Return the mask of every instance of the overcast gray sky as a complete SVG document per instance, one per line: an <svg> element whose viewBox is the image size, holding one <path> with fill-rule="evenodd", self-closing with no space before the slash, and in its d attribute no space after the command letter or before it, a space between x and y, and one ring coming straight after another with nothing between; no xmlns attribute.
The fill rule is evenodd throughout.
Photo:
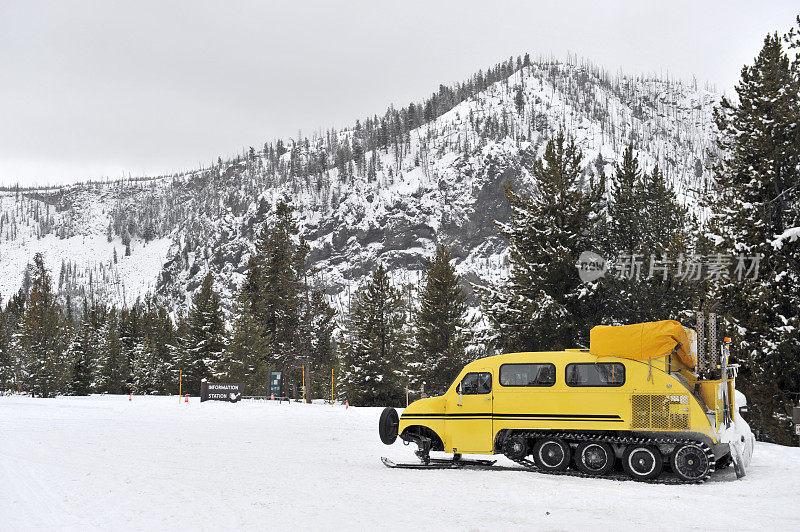
<svg viewBox="0 0 800 532"><path fill-rule="evenodd" d="M272 138L354 123L355 119L383 112L389 104L401 105L424 98L441 84L458 81L509 56L528 52L563 57L572 52L612 71L662 73L712 84L730 93L743 64L751 62L767 32L790 29L800 8L796 1L748 2L674 1L655 4L649 1L505 1L493 0L446 2L398 0L390 3L373 0L340 2L280 1L72 1L0 0L0 184L51 184L82 180L158 174L190 169Z"/></svg>

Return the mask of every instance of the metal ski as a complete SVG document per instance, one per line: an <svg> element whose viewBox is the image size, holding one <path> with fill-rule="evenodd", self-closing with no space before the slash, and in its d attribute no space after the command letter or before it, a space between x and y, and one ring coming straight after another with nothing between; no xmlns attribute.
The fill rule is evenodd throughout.
<svg viewBox="0 0 800 532"><path fill-rule="evenodd" d="M453 469L458 468L453 463L447 464L427 463L429 464L421 463L396 463L385 457L381 457L381 460L384 465L389 468L408 469L420 469L424 470L437 469Z"/></svg>
<svg viewBox="0 0 800 532"><path fill-rule="evenodd" d="M429 463L396 463L385 457L381 457L382 463L389 468L414 469L430 470L434 469L455 469L475 467L490 468L495 464L496 460L481 460L461 459L457 460L447 459L430 459Z"/></svg>

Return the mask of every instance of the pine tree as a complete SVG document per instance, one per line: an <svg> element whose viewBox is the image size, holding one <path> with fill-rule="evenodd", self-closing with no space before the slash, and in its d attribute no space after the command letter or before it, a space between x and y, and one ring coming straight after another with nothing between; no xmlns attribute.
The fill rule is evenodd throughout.
<svg viewBox="0 0 800 532"><path fill-rule="evenodd" d="M276 206L273 220L263 227L254 252L248 260L246 275L239 298L239 309L252 316L238 316L231 338L231 348L226 353L223 373L234 375L248 375L250 379L259 379L253 384L260 389L266 386L267 373L271 368L283 370L285 381L290 390L300 379L302 366L306 367L307 387L311 381L310 376L329 370L332 365L333 351L332 333L334 312L325 301L322 293L309 287L307 260L309 247L299 234L291 206L281 200ZM252 337L257 322L261 337L260 342ZM321 388L312 386L311 393L319 393Z"/></svg>
<svg viewBox="0 0 800 532"><path fill-rule="evenodd" d="M194 298L187 321L186 335L183 340L183 356L180 368L183 372L183 378L184 388L190 392L199 393L201 380L210 378L217 368L225 346L225 328L221 313L219 296L213 291L213 275L209 272L205 277L198 292Z"/></svg>
<svg viewBox="0 0 800 532"><path fill-rule="evenodd" d="M258 318L263 319L266 315L263 298L264 290L264 274L261 257L256 253L252 253L248 260L246 271L246 277L241 289L240 300L244 300L241 305ZM262 231L262 240L264 236Z"/></svg>
<svg viewBox="0 0 800 532"><path fill-rule="evenodd" d="M602 282L605 298L604 321L621 324L668 319L678 319L686 314L699 299L704 286L698 281L678 276L677 269L692 250L690 237L692 221L686 208L679 204L674 192L657 166L649 173L642 171L632 145L628 145L621 162L616 165L612 183L613 187L608 209L609 214L606 253L609 258L624 259Z"/></svg>
<svg viewBox="0 0 800 532"><path fill-rule="evenodd" d="M102 370L104 366L104 361L101 355L101 349L104 339L104 333L107 320L110 313L110 309L104 305L93 301L89 308L88 320L89 324L89 344L91 347L90 368L91 372L91 378L90 393L104 393L106 384Z"/></svg>
<svg viewBox="0 0 800 532"><path fill-rule="evenodd" d="M326 300L324 294L318 290L314 290L311 295L307 311L307 317L305 321L308 341L307 351L309 355L307 361L306 373L309 390L309 397L318 397L329 398L331 394L331 384L330 373L337 361L336 356L336 345L334 339L334 333L336 326L336 314L334 310Z"/></svg>
<svg viewBox="0 0 800 532"><path fill-rule="evenodd" d="M731 322L739 359L743 365L738 382L749 396L752 405L750 418L758 437L781 443L794 443L786 417L790 413L791 399L800 393L800 243L790 235L800 232L800 84L800 69L797 62L791 63L782 46L780 36L768 35L753 65L744 67L737 85L738 105L724 98L714 116L720 133L720 146L726 155L717 167L715 178L718 195L710 205L712 212L708 225L718 253L732 255L734 263L739 268L739 256L745 258L745 267L749 270L755 257L760 257L758 271L746 272L741 281L736 273L712 286L715 298L721 301Z"/></svg>
<svg viewBox="0 0 800 532"><path fill-rule="evenodd" d="M357 291L346 325L345 343L341 371L341 382L343 389L343 398L349 400L352 405L371 406L397 405L401 403L403 395L401 381L401 371L405 362L407 343L404 333L405 310L399 293L390 283L385 268L381 264L376 270L371 280Z"/></svg>
<svg viewBox="0 0 800 532"><path fill-rule="evenodd" d="M64 357L65 339L62 320L52 287L51 277L45 266L42 254L38 252L34 257L29 298L12 349L17 349L21 355L22 363L22 378L23 388L34 396L51 397L63 391L69 375L69 365Z"/></svg>
<svg viewBox="0 0 800 532"><path fill-rule="evenodd" d="M123 353L126 359L129 368L133 369L134 352L137 346L141 343L143 334L141 327L139 311L139 306L138 304L129 309L123 308L119 314L119 332ZM125 383L128 388L132 388L132 372L127 383Z"/></svg>
<svg viewBox="0 0 800 532"><path fill-rule="evenodd" d="M190 335L189 328L189 320L184 316L179 318L176 323L176 329L173 343L169 344L171 363L175 380L174 393L178 393L179 388L189 390L192 388L186 386L186 381L187 371L191 374L193 365L188 353ZM198 378L191 384L199 386L200 379Z"/></svg>
<svg viewBox="0 0 800 532"><path fill-rule="evenodd" d="M506 224L498 224L502 235L508 240L511 269L508 279L500 286L478 288L484 310L497 332L496 345L501 350L518 351L567 348L587 343L589 329L597 320L598 282L582 284L575 267L581 252L594 249L597 219L593 211L597 196L584 181L581 166L582 155L572 138L568 139L562 131L547 143L543 157L539 160L531 150L522 154L522 165L534 180L535 193L531 197L506 186L506 196L510 209L510 221Z"/></svg>
<svg viewBox="0 0 800 532"><path fill-rule="evenodd" d="M163 393L162 386L168 371L167 367L160 358L156 344L149 334L145 334L141 341L137 342L133 350L132 369L132 393L139 394L146 394Z"/></svg>
<svg viewBox="0 0 800 532"><path fill-rule="evenodd" d="M300 309L302 304L301 299L305 291L304 280L306 259L309 248L302 242L298 243L294 240L297 230L292 214L292 209L285 203L279 202L276 208L276 220L274 226L265 230L257 252L263 259L264 268L263 285L263 292L265 313L264 320L265 331L270 339L270 348L278 366L288 374L294 373L296 377L299 364L296 362L297 326L301 320Z"/></svg>
<svg viewBox="0 0 800 532"><path fill-rule="evenodd" d="M21 380L22 370L21 366L22 362L19 350L15 350L13 346L18 346L17 331L22 319L27 301L27 293L22 287L9 301L3 313L3 320L0 324L3 328L3 332L1 333L6 362L7 366L5 372L8 380L6 386L12 390L21 391Z"/></svg>
<svg viewBox="0 0 800 532"><path fill-rule="evenodd" d="M131 350L132 383L135 393L158 393L162 394L175 393L178 387L178 375L173 365L172 357L173 353L172 348L175 343L175 333L172 321L165 308L156 304L151 294L147 294L143 302L137 302L135 309L136 321L133 346Z"/></svg>
<svg viewBox="0 0 800 532"><path fill-rule="evenodd" d="M414 360L417 366L417 388L424 382L427 393L436 394L444 392L467 361L466 351L467 317L466 295L460 284L460 279L451 263L450 252L440 245L433 260L426 261L426 273L419 304L414 316L415 342Z"/></svg>
<svg viewBox="0 0 800 532"><path fill-rule="evenodd" d="M83 308L83 319L70 344L67 357L71 362L73 366L71 382L69 386L69 393L72 395L88 395L91 391L94 348L88 302L84 299Z"/></svg>
<svg viewBox="0 0 800 532"><path fill-rule="evenodd" d="M95 386L97 391L101 393L118 394L124 394L129 393L130 366L128 358L124 351L124 347L120 337L119 313L115 308L110 308L99 333L100 339L97 361L95 368Z"/></svg>
<svg viewBox="0 0 800 532"><path fill-rule="evenodd" d="M215 373L215 377L227 382L240 382L245 384L245 389L248 395L267 395L269 391L268 377L271 360L269 356L269 340L265 338L263 328L252 313L248 297L242 297L237 308L236 317L227 344Z"/></svg>
<svg viewBox="0 0 800 532"><path fill-rule="evenodd" d="M311 338L308 328L313 319L311 304L311 291L308 284L307 260L309 248L305 241L300 237L291 206L281 200L276 206L274 220L263 227L257 243L255 253L250 257L245 282L242 289L242 297L246 298L254 317L263 327L263 337L268 343L268 352L272 359L271 366L283 371L287 386L299 382L302 365L311 361Z"/></svg>
<svg viewBox="0 0 800 532"><path fill-rule="evenodd" d="M515 90L515 94L514 101L517 112L519 115L523 115L525 100L524 90L522 86L518 85Z"/></svg>
<svg viewBox="0 0 800 532"><path fill-rule="evenodd" d="M2 297L0 297L0 394L10 389L13 378L13 371L9 349L9 340L7 320L7 314L4 310L2 304Z"/></svg>
<svg viewBox="0 0 800 532"><path fill-rule="evenodd" d="M147 314L150 318L151 324L147 334L153 345L157 368L153 377L155 390L161 394L172 394L177 388L179 376L172 362L172 352L171 348L175 343L175 329L171 318L165 307L155 307L150 297L146 299Z"/></svg>
<svg viewBox="0 0 800 532"><path fill-rule="evenodd" d="M75 316L74 315L71 296L68 293L64 298L64 303L63 307L62 312L64 319L65 333L71 336L74 331L76 324Z"/></svg>
<svg viewBox="0 0 800 532"><path fill-rule="evenodd" d="M644 191L641 168L631 143L623 154L622 161L615 164L615 171L611 180L612 186L612 199L609 204L609 228L608 243L610 252L622 252L633 253L639 250L639 239L649 221L651 213L645 211L642 199Z"/></svg>

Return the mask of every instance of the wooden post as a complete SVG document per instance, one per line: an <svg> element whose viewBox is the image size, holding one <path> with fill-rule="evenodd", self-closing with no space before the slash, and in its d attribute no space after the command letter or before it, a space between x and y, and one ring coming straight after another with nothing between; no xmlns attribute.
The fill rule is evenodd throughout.
<svg viewBox="0 0 800 532"><path fill-rule="evenodd" d="M331 372L331 404L333 407L334 401L334 370L332 367Z"/></svg>
<svg viewBox="0 0 800 532"><path fill-rule="evenodd" d="M181 403L182 387L182 370L179 370L179 404Z"/></svg>
<svg viewBox="0 0 800 532"><path fill-rule="evenodd" d="M302 365L302 397L303 401L302 401L305 405L306 401L306 384L305 371L305 367L306 366Z"/></svg>

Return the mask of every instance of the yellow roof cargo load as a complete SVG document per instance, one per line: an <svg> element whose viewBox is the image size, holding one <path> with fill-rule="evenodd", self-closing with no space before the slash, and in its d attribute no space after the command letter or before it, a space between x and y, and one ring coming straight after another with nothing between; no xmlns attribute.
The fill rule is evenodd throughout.
<svg viewBox="0 0 800 532"><path fill-rule="evenodd" d="M614 356L637 360L647 360L668 355L680 343L676 354L682 362L690 368L696 368L696 355L693 348L694 344L689 337L694 331L687 331L679 322L672 320L661 321L619 326L594 326L590 332L590 353L599 356Z"/></svg>

